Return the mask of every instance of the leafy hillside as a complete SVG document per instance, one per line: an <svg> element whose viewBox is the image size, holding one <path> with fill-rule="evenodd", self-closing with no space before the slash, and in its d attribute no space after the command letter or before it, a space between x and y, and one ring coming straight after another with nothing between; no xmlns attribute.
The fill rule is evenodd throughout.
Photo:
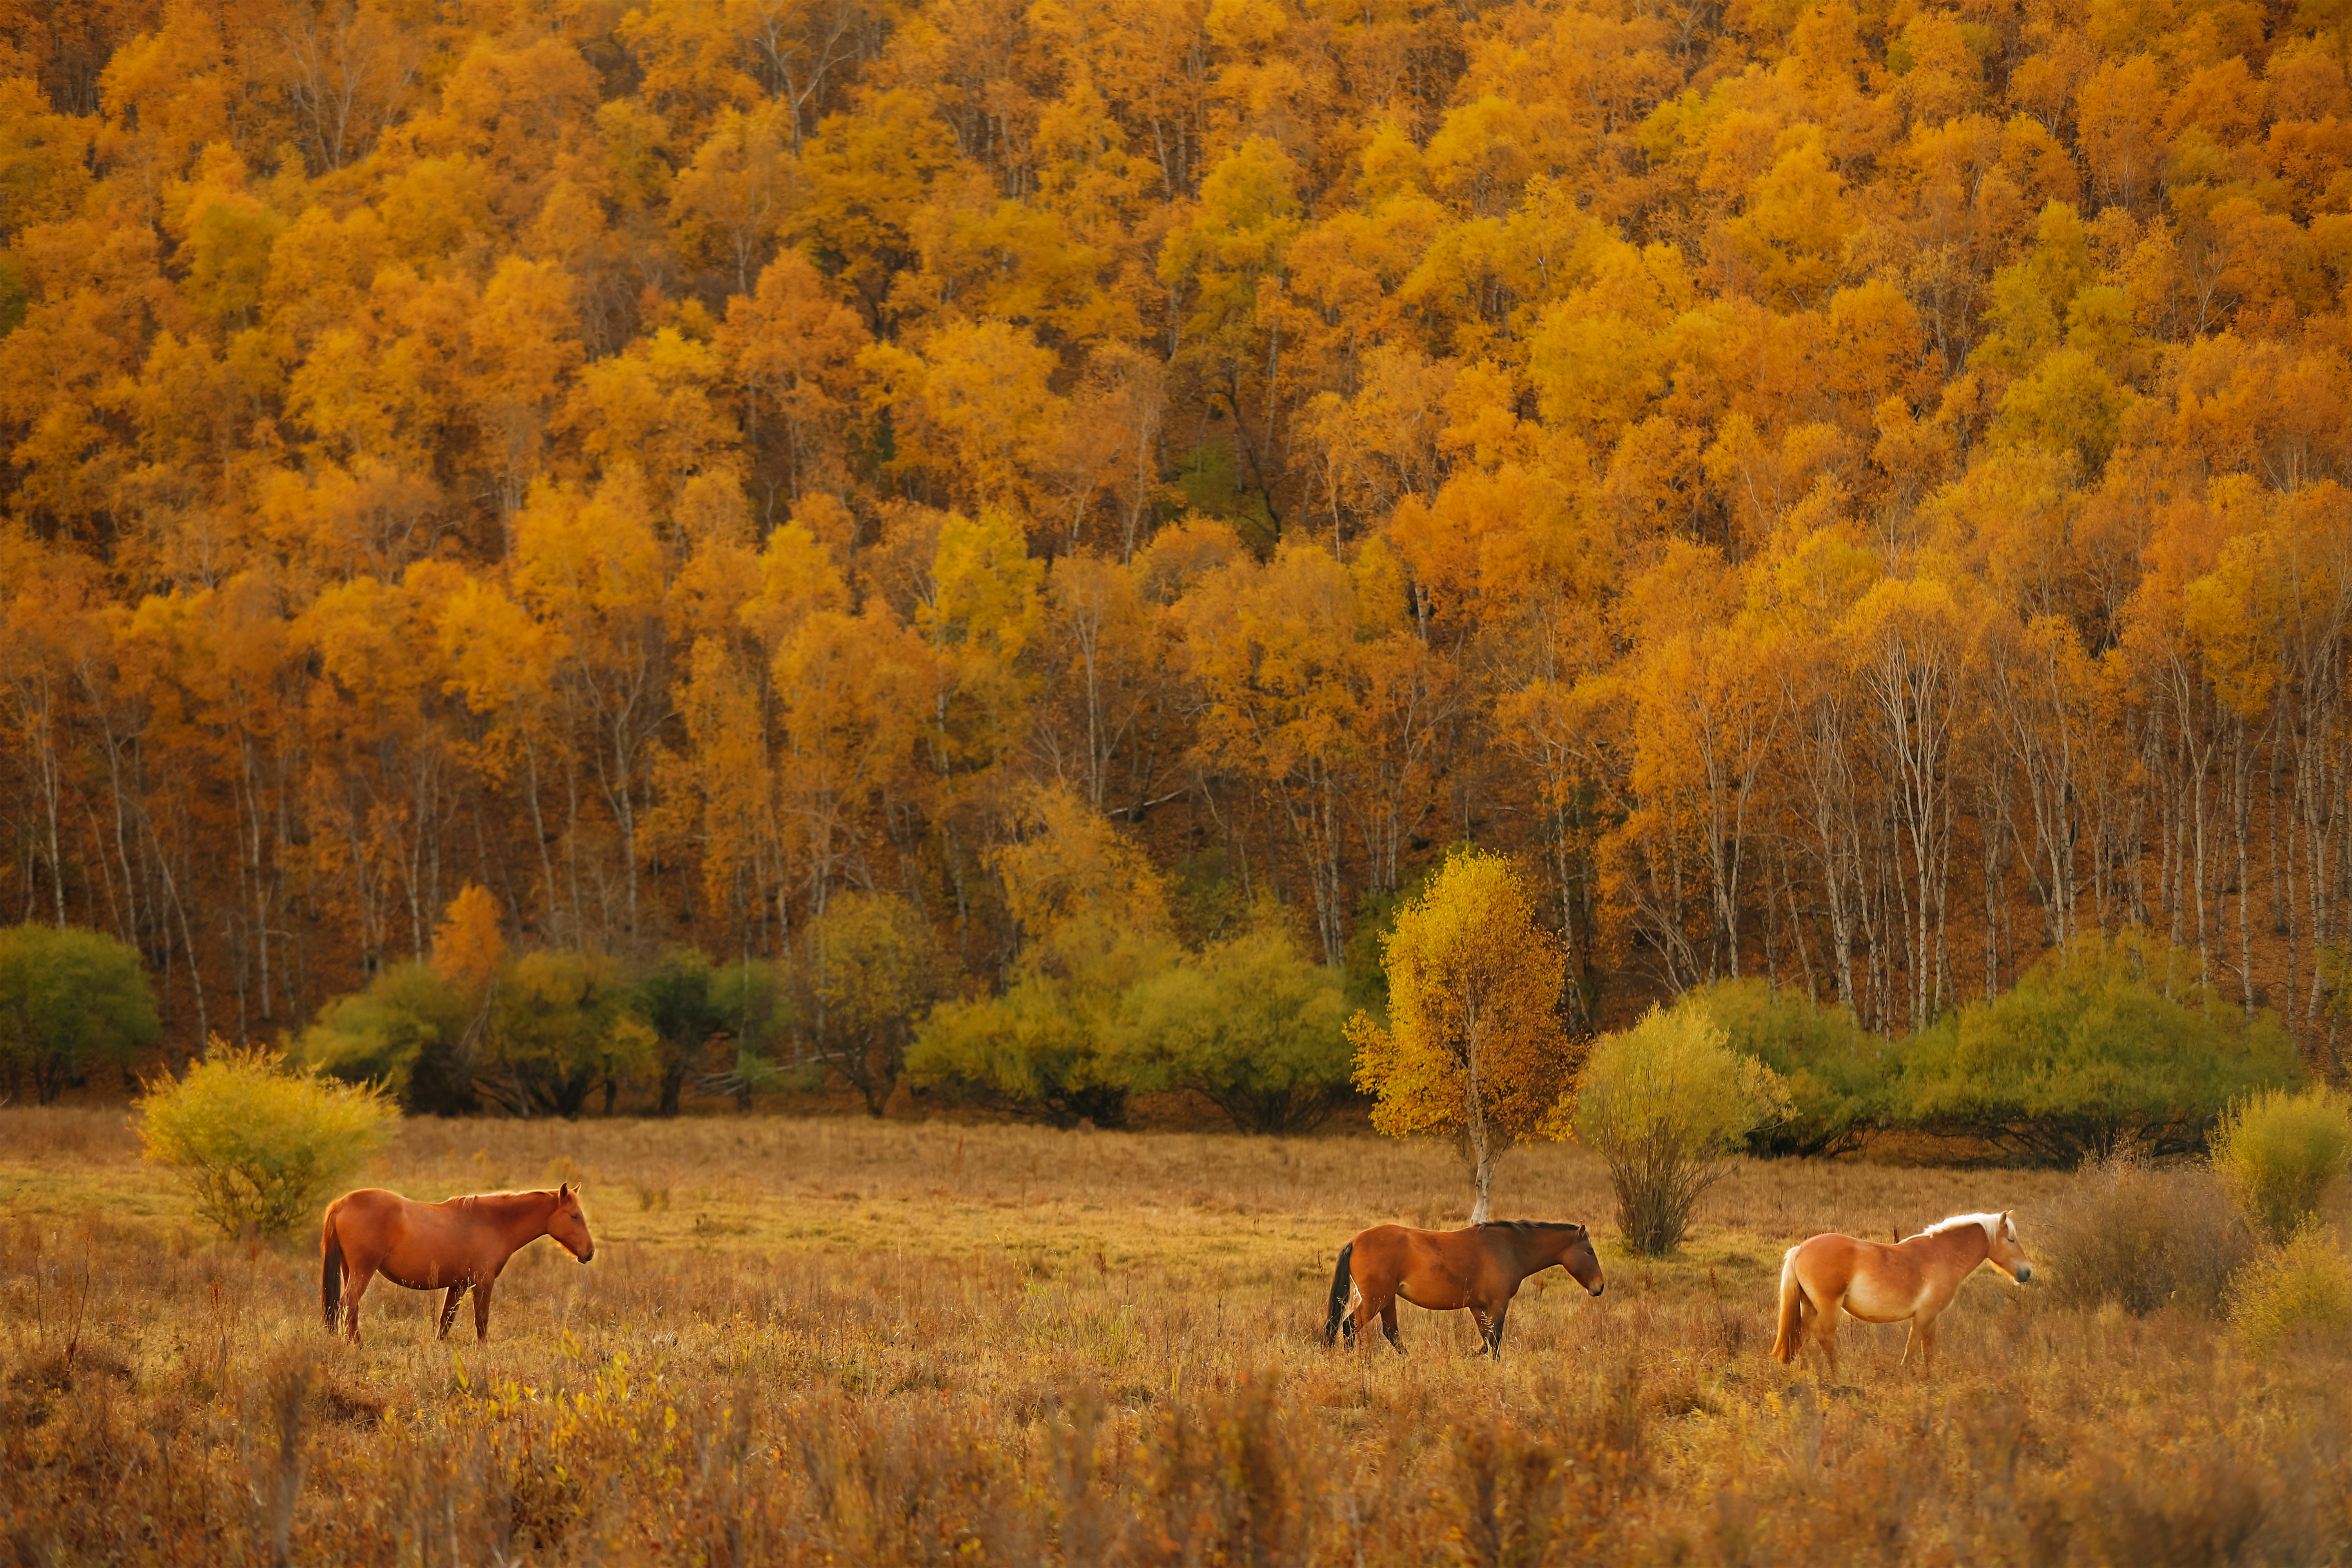
<svg viewBox="0 0 2352 1568"><path fill-rule="evenodd" d="M2243 3L1331 5L1278 0L510 0L0 5L0 894L7 916L96 925L135 943L160 973L167 1027L268 1037L421 950L462 886L484 886L520 947L786 954L846 889L911 902L969 994L1002 984L1024 940L1002 873L1077 800L1145 852L1085 887L1206 940L1270 894L1328 963L1436 846L1470 838L1528 856L1593 1006L1718 976L1771 974L1900 1032L2007 984L2053 942L2140 921L2186 945L2224 997L2281 1009L2306 1051L2331 1051L2330 974L2349 906L2345 637L2352 611L2352 382L2344 289L2352 274L2352 10Z"/></svg>

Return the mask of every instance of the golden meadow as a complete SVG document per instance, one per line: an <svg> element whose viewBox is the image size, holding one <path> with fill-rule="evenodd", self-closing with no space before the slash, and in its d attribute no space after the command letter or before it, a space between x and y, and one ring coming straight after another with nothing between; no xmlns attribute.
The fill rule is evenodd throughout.
<svg viewBox="0 0 2352 1568"><path fill-rule="evenodd" d="M110 1110L0 1111L6 1331L0 1504L19 1560L38 1563L2327 1563L2352 1552L2344 1349L2302 1342L2255 1362L2224 1326L2186 1310L2063 1306L2051 1286L1977 1278L1948 1317L1934 1383L1897 1371L1901 1331L1848 1326L1844 1385L1768 1360L1781 1248L1826 1227L1881 1238L1958 1210L2014 1206L2029 1248L2085 1177L1805 1160L1744 1163L1706 1202L1681 1255L1643 1263L1614 1244L1604 1172L1577 1145L1544 1145L1503 1163L1496 1212L1594 1221L1611 1282L1604 1297L1529 1286L1499 1365L1482 1359L1465 1317L1403 1310L1408 1357L1327 1350L1319 1331L1333 1253L1369 1217L1456 1224L1465 1184L1451 1147L1347 1136L1283 1139L777 1118L573 1124L408 1121L370 1177L422 1196L583 1178L599 1251L588 1267L536 1244L506 1274L488 1345L431 1339L431 1296L377 1286L362 1349L326 1337L310 1237L281 1249L215 1240Z"/></svg>

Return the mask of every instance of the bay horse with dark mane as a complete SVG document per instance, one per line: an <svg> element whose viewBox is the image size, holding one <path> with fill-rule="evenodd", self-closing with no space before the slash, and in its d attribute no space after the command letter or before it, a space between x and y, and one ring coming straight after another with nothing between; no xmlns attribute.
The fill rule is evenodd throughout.
<svg viewBox="0 0 2352 1568"><path fill-rule="evenodd" d="M383 1189L354 1190L329 1205L322 1227L321 1305L330 1333L343 1326L346 1314L351 1340L359 1342L361 1300L376 1274L412 1290L446 1289L436 1337L446 1338L461 1298L473 1291L478 1342L487 1340L492 1287L513 1253L541 1236L551 1237L584 1265L595 1250L576 1188L566 1183L558 1189L475 1194L427 1205Z"/></svg>
<svg viewBox="0 0 2352 1568"><path fill-rule="evenodd" d="M1836 1335L1842 1314L1872 1323L1909 1323L1902 1361L1907 1363L1916 1346L1920 1351L1923 1373L1931 1373L1936 1324L1963 1280L1988 1263L2023 1285L2032 1271L2020 1243L2011 1211L1953 1215L1896 1244L1880 1244L1833 1233L1817 1235L1786 1252L1780 1288L1779 1323L1771 1354L1784 1364L1793 1362L1807 1337L1813 1337L1823 1351L1832 1382L1838 1376Z"/></svg>
<svg viewBox="0 0 2352 1568"><path fill-rule="evenodd" d="M1524 1279L1555 1265L1562 1268L1595 1298L1604 1291L1603 1274L1586 1226L1564 1222L1496 1221L1451 1231L1429 1231L1386 1224L1363 1230L1340 1249L1331 1287L1325 1338L1328 1344L1344 1330L1351 1349L1360 1329L1379 1316L1388 1341L1402 1354L1395 1302L1399 1298L1429 1310L1469 1310L1480 1328L1485 1352L1499 1360L1508 1307Z"/></svg>

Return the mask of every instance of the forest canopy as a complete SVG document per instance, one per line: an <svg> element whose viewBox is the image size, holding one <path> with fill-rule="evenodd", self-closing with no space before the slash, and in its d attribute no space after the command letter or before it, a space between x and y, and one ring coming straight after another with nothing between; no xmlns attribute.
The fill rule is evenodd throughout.
<svg viewBox="0 0 2352 1568"><path fill-rule="evenodd" d="M1101 891L1151 890L1123 925L1210 951L1276 903L1309 959L1344 969L1360 925L1453 842L1517 856L1570 961L1571 1028L1706 983L1765 976L1884 1034L1923 1033L2082 936L2145 925L2175 943L2211 1006L2275 1010L2305 1057L2333 1061L2352 794L2343 663L2352 602L2352 12L2332 2L1370 4L1288 0L119 0L0 5L0 919L96 928L144 957L172 1041L299 1033L330 999L434 963L434 925L468 884L514 953L772 960L826 984L827 933L879 897L919 924L927 991L961 1005L1077 972L1048 938ZM856 1060L902 1048L878 1024Z"/></svg>

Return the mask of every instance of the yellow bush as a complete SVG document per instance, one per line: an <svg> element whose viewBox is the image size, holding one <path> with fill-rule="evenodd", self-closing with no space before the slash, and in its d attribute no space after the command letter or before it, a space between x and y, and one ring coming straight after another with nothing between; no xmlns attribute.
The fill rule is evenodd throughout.
<svg viewBox="0 0 2352 1568"><path fill-rule="evenodd" d="M2231 1107L2215 1131L2211 1152L2214 1170L2251 1226L2272 1242L2284 1244L2315 1212L2327 1187L2352 1164L2352 1099L2324 1086L2297 1092L2271 1089Z"/></svg>
<svg viewBox="0 0 2352 1568"><path fill-rule="evenodd" d="M1609 1167L1625 1245L1637 1255L1662 1256L1679 1247L1698 1198L1730 1170L1729 1160L1753 1132L1789 1114L1789 1097L1780 1077L1755 1059L1729 1049L1727 1035L1700 1008L1659 1009L1654 1006L1633 1028L1605 1038L1594 1048L1579 1086L1574 1113L1575 1134L1600 1153Z"/></svg>
<svg viewBox="0 0 2352 1568"><path fill-rule="evenodd" d="M232 1236L249 1227L266 1237L284 1234L310 1217L332 1188L349 1178L385 1140L399 1113L374 1085L346 1085L288 1068L280 1054L261 1049L239 1050L215 1039L209 1058L192 1065L184 1076L152 1084L136 1107L147 1158L175 1168L191 1191L199 1213Z"/></svg>
<svg viewBox="0 0 2352 1568"><path fill-rule="evenodd" d="M2249 1265L2234 1280L2231 1290L2232 1322L2247 1349L2257 1357L2266 1356L2284 1344L2305 1334L2340 1340L2352 1327L2352 1266L2331 1233L2315 1221L2306 1223L2284 1245Z"/></svg>

